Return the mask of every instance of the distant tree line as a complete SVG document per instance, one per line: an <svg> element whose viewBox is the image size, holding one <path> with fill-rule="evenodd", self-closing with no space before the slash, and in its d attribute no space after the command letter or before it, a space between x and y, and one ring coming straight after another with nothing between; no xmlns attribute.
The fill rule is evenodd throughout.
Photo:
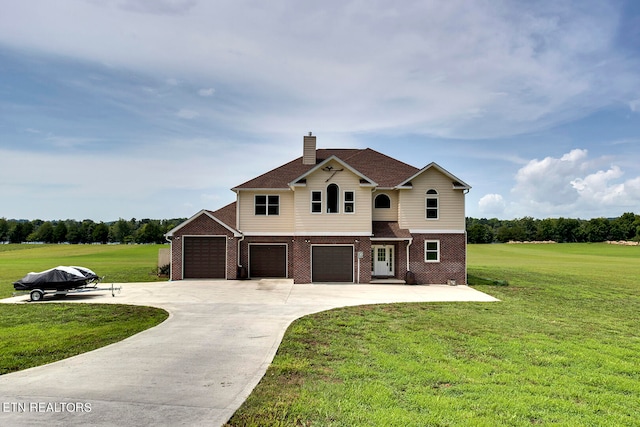
<svg viewBox="0 0 640 427"><path fill-rule="evenodd" d="M137 220L133 218L129 220L121 219L111 222L101 222L97 223L89 219L81 221L69 220L46 221L40 220L20 220L0 218L0 243L68 243L72 244L113 243L166 243L164 234L185 220L184 218L165 220L145 219Z"/></svg>
<svg viewBox="0 0 640 427"><path fill-rule="evenodd" d="M617 218L596 218L589 220L562 218L535 219L531 217L510 220L466 218L466 226L469 243L489 243L515 241L555 241L560 243L579 242L598 242L614 240L633 240L640 241L640 215L628 212ZM165 243L164 234L187 219L185 218L162 220L153 219L129 220L121 219L111 222L95 222L89 219L81 221L69 220L46 221L40 220L20 220L0 218L0 243L8 243L69 243L73 244L110 243Z"/></svg>
<svg viewBox="0 0 640 427"><path fill-rule="evenodd" d="M617 218L596 218L587 220L564 218L535 219L531 217L510 220L466 218L466 226L469 243L487 243L515 241L554 241L560 243L585 242L596 242L626 240L640 241L640 215L628 212Z"/></svg>

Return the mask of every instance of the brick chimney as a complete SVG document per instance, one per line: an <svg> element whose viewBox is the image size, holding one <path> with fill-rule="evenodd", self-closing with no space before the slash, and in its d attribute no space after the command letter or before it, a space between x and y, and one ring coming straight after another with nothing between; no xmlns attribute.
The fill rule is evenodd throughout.
<svg viewBox="0 0 640 427"><path fill-rule="evenodd" d="M316 136L312 136L312 132L309 132L309 136L304 136L303 141L303 165L316 165Z"/></svg>

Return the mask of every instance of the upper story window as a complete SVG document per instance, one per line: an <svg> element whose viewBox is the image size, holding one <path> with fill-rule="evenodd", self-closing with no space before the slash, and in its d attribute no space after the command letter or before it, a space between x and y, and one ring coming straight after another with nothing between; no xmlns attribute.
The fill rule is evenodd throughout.
<svg viewBox="0 0 640 427"><path fill-rule="evenodd" d="M322 192L320 191L312 191L311 194L311 213L322 213Z"/></svg>
<svg viewBox="0 0 640 427"><path fill-rule="evenodd" d="M354 191L345 191L344 194L344 212L347 213L354 213L355 211L355 195Z"/></svg>
<svg viewBox="0 0 640 427"><path fill-rule="evenodd" d="M426 194L426 219L434 219L434 220L439 218L439 205L438 192L433 189L429 189Z"/></svg>
<svg viewBox="0 0 640 427"><path fill-rule="evenodd" d="M378 209L390 209L391 207L391 202L389 196L385 194L381 194L377 195L374 201L374 207Z"/></svg>
<svg viewBox="0 0 640 427"><path fill-rule="evenodd" d="M279 215L279 195L255 195L254 201L255 211L254 209L255 215Z"/></svg>
<svg viewBox="0 0 640 427"><path fill-rule="evenodd" d="M327 213L339 213L339 189L338 185L334 184L328 185L326 190L327 194Z"/></svg>

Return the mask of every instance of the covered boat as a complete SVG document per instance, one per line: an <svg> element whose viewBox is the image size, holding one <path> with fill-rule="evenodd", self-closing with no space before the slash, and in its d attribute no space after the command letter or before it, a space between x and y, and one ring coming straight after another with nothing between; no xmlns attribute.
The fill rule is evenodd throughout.
<svg viewBox="0 0 640 427"><path fill-rule="evenodd" d="M40 272L31 272L18 281L14 282L14 288L17 290L32 290L36 289L45 290L55 290L59 291L80 288L90 284L99 282L100 278L91 270L85 267L71 266L59 266L48 270Z"/></svg>

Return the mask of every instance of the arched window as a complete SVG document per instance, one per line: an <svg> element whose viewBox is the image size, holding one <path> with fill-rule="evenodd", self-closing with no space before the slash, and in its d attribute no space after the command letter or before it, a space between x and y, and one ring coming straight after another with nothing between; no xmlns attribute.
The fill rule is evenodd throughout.
<svg viewBox="0 0 640 427"><path fill-rule="evenodd" d="M374 203L374 207L378 209L389 209L391 206L391 202L389 196L385 194L380 194L376 196Z"/></svg>
<svg viewBox="0 0 640 427"><path fill-rule="evenodd" d="M338 185L334 184L330 184L327 188L326 193L327 191L327 213L339 213L339 189Z"/></svg>
<svg viewBox="0 0 640 427"><path fill-rule="evenodd" d="M439 209L438 192L433 189L429 189L426 194L426 219L439 219Z"/></svg>

